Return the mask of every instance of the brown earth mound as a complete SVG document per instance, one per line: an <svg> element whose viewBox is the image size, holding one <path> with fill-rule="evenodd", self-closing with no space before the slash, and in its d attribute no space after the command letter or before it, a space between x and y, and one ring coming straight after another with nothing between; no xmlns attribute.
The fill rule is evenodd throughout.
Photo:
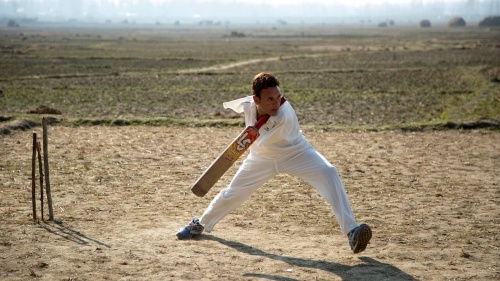
<svg viewBox="0 0 500 281"><path fill-rule="evenodd" d="M61 111L44 105L41 105L36 108L28 111L27 113L32 114L62 114L62 112Z"/></svg>

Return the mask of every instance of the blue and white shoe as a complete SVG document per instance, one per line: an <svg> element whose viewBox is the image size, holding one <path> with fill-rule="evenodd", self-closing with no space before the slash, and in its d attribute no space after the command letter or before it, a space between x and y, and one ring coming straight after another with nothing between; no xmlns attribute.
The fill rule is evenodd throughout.
<svg viewBox="0 0 500 281"><path fill-rule="evenodd" d="M190 223L182 228L180 228L176 234L176 236L180 239L188 239L201 234L204 230L204 227L199 223L199 219L198 218L194 218Z"/></svg>
<svg viewBox="0 0 500 281"><path fill-rule="evenodd" d="M347 234L349 242L349 244L353 253L359 253L365 250L372 236L372 232L370 227L366 224L362 224L357 227L353 229Z"/></svg>

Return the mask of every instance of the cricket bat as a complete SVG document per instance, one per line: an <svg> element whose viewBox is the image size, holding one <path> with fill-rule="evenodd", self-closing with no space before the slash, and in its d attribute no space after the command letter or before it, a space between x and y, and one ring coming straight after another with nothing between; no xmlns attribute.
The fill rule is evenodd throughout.
<svg viewBox="0 0 500 281"><path fill-rule="evenodd" d="M231 143L215 160L198 179L192 187L191 190L194 194L200 197L203 197L234 163L250 146L259 136L259 130L261 126L267 122L270 117L269 115L265 115L260 118L254 126L249 126L244 129Z"/></svg>

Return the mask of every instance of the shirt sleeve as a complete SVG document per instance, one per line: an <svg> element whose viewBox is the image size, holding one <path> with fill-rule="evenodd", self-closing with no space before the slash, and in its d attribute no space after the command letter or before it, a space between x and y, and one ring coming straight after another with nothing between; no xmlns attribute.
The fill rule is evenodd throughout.
<svg viewBox="0 0 500 281"><path fill-rule="evenodd" d="M248 106L249 103L253 102L253 96L246 96L246 97L238 99L231 101L225 102L223 103L223 107L226 109L231 109L235 111L237 113L242 113L245 111L245 107Z"/></svg>

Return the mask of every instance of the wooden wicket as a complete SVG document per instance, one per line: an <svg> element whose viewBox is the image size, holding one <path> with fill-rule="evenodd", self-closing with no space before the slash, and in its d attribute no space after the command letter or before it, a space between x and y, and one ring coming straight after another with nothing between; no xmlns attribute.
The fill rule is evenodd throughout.
<svg viewBox="0 0 500 281"><path fill-rule="evenodd" d="M37 221L36 206L36 157L38 153L38 159L40 182L40 192L41 212L41 216L42 222L44 219L44 186L43 182L45 178L45 189L47 196L47 203L49 211L49 220L53 222L54 218L52 200L50 186L49 168L48 161L48 141L47 124L47 120L44 116L42 119L43 135L43 160L44 164L42 169L42 150L41 145L39 141L37 143L37 134L33 131L33 142L32 165L32 199L33 217L34 221ZM45 169L45 173L43 172Z"/></svg>

